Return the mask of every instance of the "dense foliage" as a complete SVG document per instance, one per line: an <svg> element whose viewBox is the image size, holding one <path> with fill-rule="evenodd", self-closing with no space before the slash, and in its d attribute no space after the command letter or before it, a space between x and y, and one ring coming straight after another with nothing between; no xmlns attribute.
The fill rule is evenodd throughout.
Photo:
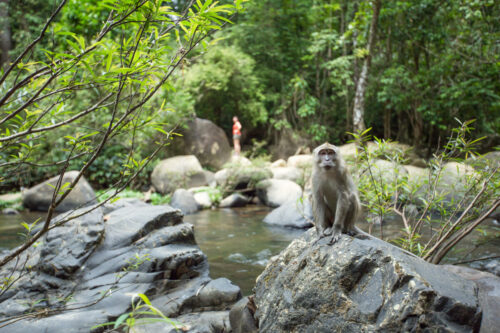
<svg viewBox="0 0 500 333"><path fill-rule="evenodd" d="M191 33L203 34L198 25L180 27L162 36L166 26L192 2L188 1L169 2L161 1L152 2L169 11L159 21L149 1L120 1L119 8L141 4L130 20L101 35L111 8L117 10L113 1L67 1L43 36L16 67L19 74L9 76L2 84L2 93L43 65L55 73L48 87L52 93L67 84L72 88L54 95L44 94L33 100L29 109L22 104L30 99L22 96L26 90L43 88L43 79L37 80L17 91L16 99L2 105L2 115L25 107L10 122L0 122L2 136L9 136L15 131L28 128L44 109L48 112L43 119L55 119L92 105L112 91L128 92L129 102L141 100L132 91L146 96L147 86L159 78L173 60L178 61L179 71L170 73L168 79L137 109L145 116L126 123L109 140L86 174L95 186L109 187L121 179L121 166L151 153L158 138L154 128L172 128L186 117L195 115L210 119L230 133L232 115L238 115L249 138L277 145L281 134L293 132L312 144L327 140L336 143L344 142L353 128L353 112L356 94L361 93L364 99L364 121L377 137L396 140L416 145L430 154L450 133L456 119L478 119L475 124L477 136L487 136L486 146L497 146L500 129L499 28L500 6L493 0L455 1L415 0L394 1L302 0L267 0L246 2L244 12L230 18L234 23L212 37L200 39L200 43L188 44L182 40ZM39 167L23 163L10 170L2 185L4 189L19 185L26 186L57 173L59 168L51 163L62 161L68 135L85 135L101 128L111 117L111 112L94 112L90 117L82 117L71 126L63 126L57 131L45 131L36 148L22 148ZM4 70L38 35L61 1L0 1L1 55ZM369 55L366 89L358 82ZM368 50L371 24L376 27L371 55ZM85 158L73 158L68 168L80 168ZM15 152L4 147L0 151L3 162ZM136 188L147 182L147 173L134 180ZM186 51L192 48L192 52L169 58L174 50ZM218 28L228 23L214 16ZM373 20L375 5L380 5L379 15ZM142 22L146 22L143 33L137 34ZM120 102L118 114L127 108Z"/></svg>
<svg viewBox="0 0 500 333"><path fill-rule="evenodd" d="M459 1L407 0L403 1L382 1L366 91L365 121L378 137L394 139L430 149L438 146L455 125L454 119L476 119L477 134L498 138L500 130L500 113L499 46L498 42L500 6L492 0ZM264 105L274 130L290 128L317 142L328 140L338 143L346 139L346 131L351 131L354 96L364 59L367 55L367 45L373 8L372 1L333 0L329 1L301 0L296 1L264 0L250 2L245 12L238 17L236 24L221 34L223 45L239 49L255 60L255 74L262 88ZM214 105L211 114L218 112Z"/></svg>

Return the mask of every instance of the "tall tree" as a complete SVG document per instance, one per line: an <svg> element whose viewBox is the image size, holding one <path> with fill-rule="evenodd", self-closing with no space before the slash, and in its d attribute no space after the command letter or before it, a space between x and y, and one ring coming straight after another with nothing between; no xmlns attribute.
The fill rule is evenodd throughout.
<svg viewBox="0 0 500 333"><path fill-rule="evenodd" d="M353 128L354 132L362 131L366 128L364 119L365 107L365 97L367 84L369 76L369 72L373 53L376 36L378 20L381 6L381 0L375 0L373 3L373 13L370 26L368 43L367 48L367 53L364 59L362 69L356 85L356 91L354 100L353 115Z"/></svg>
<svg viewBox="0 0 500 333"><path fill-rule="evenodd" d="M0 0L0 50L1 54L0 61L0 68L9 63L9 52L11 48L11 38L9 22L9 10L8 12L9 4L9 0Z"/></svg>

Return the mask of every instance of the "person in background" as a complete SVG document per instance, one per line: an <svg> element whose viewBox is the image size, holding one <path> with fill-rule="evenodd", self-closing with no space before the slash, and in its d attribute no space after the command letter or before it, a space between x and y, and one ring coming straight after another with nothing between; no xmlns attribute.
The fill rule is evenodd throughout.
<svg viewBox="0 0 500 333"><path fill-rule="evenodd" d="M242 126L238 119L238 117L234 116L233 119L233 130L232 128L233 136L233 140L235 155L238 157L241 151L240 141L241 135L241 130Z"/></svg>

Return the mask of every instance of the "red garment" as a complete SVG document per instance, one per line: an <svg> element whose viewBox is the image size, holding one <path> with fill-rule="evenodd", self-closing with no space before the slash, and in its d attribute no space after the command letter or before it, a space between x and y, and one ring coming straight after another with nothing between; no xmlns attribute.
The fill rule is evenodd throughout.
<svg viewBox="0 0 500 333"><path fill-rule="evenodd" d="M242 127L241 123L238 121L233 124L233 135L241 135L241 131L240 130Z"/></svg>

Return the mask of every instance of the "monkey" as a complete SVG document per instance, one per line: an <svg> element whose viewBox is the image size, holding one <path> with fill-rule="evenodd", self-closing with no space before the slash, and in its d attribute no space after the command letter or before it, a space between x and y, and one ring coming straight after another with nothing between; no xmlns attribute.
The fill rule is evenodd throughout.
<svg viewBox="0 0 500 333"><path fill-rule="evenodd" d="M342 157L341 156L337 147L328 143L324 143L313 150L312 193L313 209L313 213L316 229L319 239L331 235L330 244L332 244L339 240L341 233L344 233L354 237L360 231L354 224L361 211L361 206L356 187Z"/></svg>

